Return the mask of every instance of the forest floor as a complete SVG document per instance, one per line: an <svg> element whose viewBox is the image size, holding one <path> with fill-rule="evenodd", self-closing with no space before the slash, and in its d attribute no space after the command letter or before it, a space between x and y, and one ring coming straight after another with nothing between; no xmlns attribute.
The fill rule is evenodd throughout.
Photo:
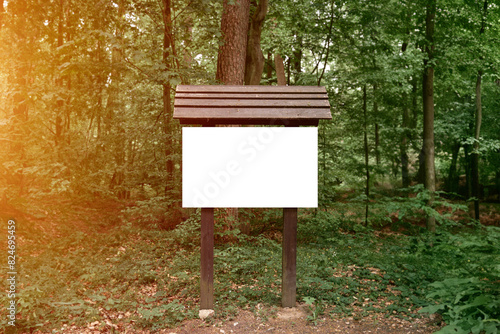
<svg viewBox="0 0 500 334"><path fill-rule="evenodd" d="M313 318L312 308L301 301L296 308L284 309L270 303L254 304L249 307L237 307L227 314L218 314L214 317L202 320L194 315L197 311L169 328L155 329L142 328L133 320L119 321L120 317L111 315L113 311L106 312L100 308L98 313L105 313L104 317L90 318L82 323L73 322L69 319L51 319L51 307L25 306L26 310L45 322L51 329L45 332L40 326L24 331L17 331L17 333L63 333L170 333L224 333L331 333L433 333L444 325L439 318L417 314L418 309L410 311L416 316L412 318L399 317L397 313L365 312L357 305L350 314L344 315L340 312L331 312L331 306L327 306ZM64 239L74 232L78 232L106 240L106 234L112 234L115 227L123 224L121 213L125 206L130 204L112 201L99 201L80 203L60 199L56 202L50 201L27 213L6 206L0 216L2 221L13 218L30 228L20 232L19 248L33 253L24 257L39 258L40 252L48 252L41 246L29 247L34 234L41 236L40 245L50 240ZM485 211L490 223L498 222L499 215L496 206L486 206ZM118 281L114 278L107 283L104 275L100 290L112 289L112 283ZM128 246L109 245L110 249L119 249L123 254ZM56 261L55 270L63 271L65 265ZM89 293L90 285L77 293ZM47 299L53 298L55 292L47 292ZM20 285L19 290L29 287L30 283ZM67 247L72 252L77 251L72 244ZM30 315L20 315L25 321L30 319ZM353 274L339 272L338 275L348 276ZM79 245L82 249L83 255L86 245ZM4 318L3 309L0 309L0 315ZM104 250L108 245L101 244ZM60 229L63 224L67 229ZM61 306L68 303L60 302Z"/></svg>
<svg viewBox="0 0 500 334"><path fill-rule="evenodd" d="M219 319L209 320L193 319L184 321L175 327L167 329L153 330L139 329L132 325L115 326L117 332L125 334L222 334L273 333L296 334L323 333L333 333L356 334L362 333L385 334L411 334L415 333L432 334L443 326L437 326L429 317L423 317L411 321L380 315L376 317L367 317L354 320L353 317L334 318L328 317L320 317L315 325L310 323L307 319L309 312L303 304L295 308L281 309L263 307L260 311L264 313L268 312L272 316L268 318L262 318L247 310L237 310L237 316L227 319ZM60 333L75 334L97 334L109 331L96 330L98 323L93 323L83 327L74 326L62 327ZM47 334L52 332L37 331L33 334Z"/></svg>
<svg viewBox="0 0 500 334"><path fill-rule="evenodd" d="M200 320L192 320L186 321L172 330L168 330L163 333L186 334L190 333L201 334L207 333L211 334L230 333L240 334L249 333L295 333L299 334L312 333L344 333L348 334L367 333L392 334L415 333L433 333L441 327L433 324L431 319L424 317L410 321L392 317L386 317L380 314L376 316L369 316L355 320L353 317L328 317L319 316L315 325L306 319L310 316L310 312L304 304L295 308L283 309L262 308L261 312L268 312L272 314L270 318L264 318L257 316L252 312L244 310L239 310L238 314L234 319L211 322Z"/></svg>

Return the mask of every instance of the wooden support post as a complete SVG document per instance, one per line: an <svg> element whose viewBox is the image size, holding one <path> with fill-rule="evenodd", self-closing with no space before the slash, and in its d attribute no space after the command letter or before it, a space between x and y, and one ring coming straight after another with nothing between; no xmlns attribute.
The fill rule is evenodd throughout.
<svg viewBox="0 0 500 334"><path fill-rule="evenodd" d="M297 208L283 208L283 218L284 222L283 231L282 260L282 307L295 307L296 303L296 257L297 235Z"/></svg>
<svg viewBox="0 0 500 334"><path fill-rule="evenodd" d="M213 284L214 243L214 208L201 208L201 264L200 275L201 273L200 282L200 309L214 309Z"/></svg>

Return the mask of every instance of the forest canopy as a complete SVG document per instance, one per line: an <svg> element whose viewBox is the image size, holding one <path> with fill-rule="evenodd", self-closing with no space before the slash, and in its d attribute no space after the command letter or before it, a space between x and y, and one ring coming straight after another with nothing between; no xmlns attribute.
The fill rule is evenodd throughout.
<svg viewBox="0 0 500 334"><path fill-rule="evenodd" d="M353 189L370 200L373 184L389 184L399 189L422 183L429 191L444 190L461 199L497 199L500 187L499 56L500 9L497 3L488 1L409 1L403 0L339 1L309 0L263 1L249 1L248 24L242 25L247 46L245 72L258 65L252 84L275 85L277 81L274 58L283 58L287 85L323 85L329 93L334 120L320 123L319 154L320 201L323 207L334 201L339 189ZM3 202L14 206L52 195L158 199L170 206L179 202L181 161L180 125L172 117L174 89L179 84L220 84L222 79L217 74L219 53L225 42L221 16L224 8L239 5L221 1L122 0L110 1L41 0L2 1L0 11L0 195ZM432 123L425 123L425 113L432 116ZM433 186L425 180L434 177Z"/></svg>

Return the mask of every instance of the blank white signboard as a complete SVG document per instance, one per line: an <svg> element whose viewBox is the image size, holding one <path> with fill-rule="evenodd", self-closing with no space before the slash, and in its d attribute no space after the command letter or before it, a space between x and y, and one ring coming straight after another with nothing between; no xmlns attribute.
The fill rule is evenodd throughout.
<svg viewBox="0 0 500 334"><path fill-rule="evenodd" d="M207 208L228 207L260 207L264 208L279 207L317 207L317 128L313 127L301 128L265 127L194 127L182 129L182 164L182 195L183 207L202 207Z"/></svg>

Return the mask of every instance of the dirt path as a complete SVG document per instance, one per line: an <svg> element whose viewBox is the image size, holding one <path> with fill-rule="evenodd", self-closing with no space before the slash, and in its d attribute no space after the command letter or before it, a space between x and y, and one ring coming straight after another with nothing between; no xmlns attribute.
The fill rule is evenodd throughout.
<svg viewBox="0 0 500 334"><path fill-rule="evenodd" d="M132 324L107 324L95 322L84 327L70 326L59 329L58 333L73 334L91 334L110 333L133 334L235 334L260 333L306 334L313 333L332 333L355 334L361 333L386 334L411 334L415 333L430 334L438 330L441 326L437 326L428 318L421 318L410 321L391 316L386 318L383 314L376 314L363 318L355 320L351 317L342 318L326 316L320 317L315 325L306 319L310 314L305 305L293 309L270 308L259 308L256 313L241 309L235 317L227 319L210 318L206 320L194 319L185 321L175 328L163 329L158 331L146 330L139 330ZM49 334L38 330L35 334Z"/></svg>
<svg viewBox="0 0 500 334"><path fill-rule="evenodd" d="M375 315L375 318L371 317L363 318L359 320L355 320L351 317L343 318L333 318L329 316L324 316L319 318L316 325L307 320L308 314L307 310L305 306L291 309L279 309L273 312L272 310L261 310L261 315L270 312L269 317L265 320L266 316L258 317L253 312L247 311L240 311L238 315L233 319L224 321L203 321L198 319L187 321L177 328L170 330L163 331L160 333L177 334L191 333L200 334L226 334L233 333L237 334L250 333L295 333L299 334L314 333L344 333L348 334L363 333L397 334L408 333L432 333L439 329L439 327L431 325L428 318L423 318L412 321L403 320L393 317L386 318L382 315Z"/></svg>

